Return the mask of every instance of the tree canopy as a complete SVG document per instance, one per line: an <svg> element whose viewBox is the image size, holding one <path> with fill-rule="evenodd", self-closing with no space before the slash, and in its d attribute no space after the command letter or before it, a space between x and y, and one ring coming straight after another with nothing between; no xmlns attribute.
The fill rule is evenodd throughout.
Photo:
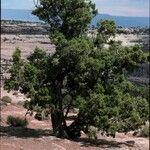
<svg viewBox="0 0 150 150"><path fill-rule="evenodd" d="M100 48L101 48L105 45L103 44L108 44L110 41L111 43L110 39L115 37L116 32L116 28L117 29L114 21L112 20L100 20L102 21L98 22L97 27L98 25L98 32L97 36L95 40L95 45Z"/></svg>
<svg viewBox="0 0 150 150"><path fill-rule="evenodd" d="M134 85L125 78L124 71L131 71L141 63L146 62L146 57L144 53L138 45L130 47L123 47L120 42L110 41L112 42L107 42L111 36L115 36L116 27L114 21L102 21L99 27L97 36L94 40L86 36L85 35L85 30L95 11L95 6L90 1L80 0L63 0L59 1L47 0L40 0L40 4L33 13L49 23L52 30L58 32L50 32L52 41L56 46L56 51L52 54L47 54L44 50L37 48L34 51L26 60L21 60L21 53L19 49L17 49L13 56L13 64L10 70L10 77L5 83L5 89L10 90L19 90L31 98L31 100L26 107L30 110L34 110L35 105L47 110L51 117L54 134L61 137L63 136L71 138L76 138L80 137L81 131L85 131L90 126L95 126L97 129L114 136L116 132L127 132L138 128L148 120L149 108L148 102L142 95L138 96L134 95L132 92ZM66 122L69 110L72 108L78 108L78 113L76 117L69 126ZM107 43L110 46L106 49L103 44ZM103 42L99 36L106 37ZM85 36L80 36L83 32Z"/></svg>
<svg viewBox="0 0 150 150"><path fill-rule="evenodd" d="M47 0L40 0L40 1L39 5L35 6L37 7L33 12L33 14L38 16L39 18L40 19L46 22L50 25L50 31L53 33L57 31L58 32L63 33L66 38L70 38L77 37L81 36L85 31L87 29L87 25L90 24L91 19L97 14L97 10L95 8L95 4L92 3L91 0Z"/></svg>

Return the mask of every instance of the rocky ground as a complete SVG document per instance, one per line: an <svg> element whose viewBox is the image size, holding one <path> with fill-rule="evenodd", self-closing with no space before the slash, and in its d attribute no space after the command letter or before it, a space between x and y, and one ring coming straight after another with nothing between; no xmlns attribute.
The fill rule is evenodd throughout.
<svg viewBox="0 0 150 150"><path fill-rule="evenodd" d="M48 37L48 35L24 35L6 34L2 34L1 37L1 58L8 59L10 59L13 53L18 46L21 49L23 58L24 57L26 57L37 47L38 47L45 50L45 51L50 52L54 51L54 47L53 44L52 46Z"/></svg>
<svg viewBox="0 0 150 150"><path fill-rule="evenodd" d="M8 115L18 116L23 118L25 116L26 110L24 107L17 102L21 102L25 100L25 97L21 94L13 95L14 92L6 93L8 92L2 89L4 88L1 88L2 97L3 96L7 95L12 98L12 103L6 106L1 107L1 115L0 136L0 149L3 150L42 150L95 150L149 150L149 138L135 137L130 133L129 132L126 136L122 133L117 133L116 138L106 137L102 136L98 133L98 138L95 142L95 140L89 140L83 133L81 138L77 140L60 139L53 136L52 135L52 126L50 121L49 120L43 121L39 121L34 118L34 116L27 116L27 119L29 123L27 127L28 128L24 128L16 127L18 128L9 127L6 123L6 119Z"/></svg>

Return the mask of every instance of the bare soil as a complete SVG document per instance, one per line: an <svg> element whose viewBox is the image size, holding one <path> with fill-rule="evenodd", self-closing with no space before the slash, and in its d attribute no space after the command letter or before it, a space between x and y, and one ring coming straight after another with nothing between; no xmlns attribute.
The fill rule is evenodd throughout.
<svg viewBox="0 0 150 150"><path fill-rule="evenodd" d="M32 35L14 34L2 34L1 37L1 58L8 59L10 59L12 55L15 50L16 47L19 47L22 51L22 55L23 57L27 57L36 47L43 49L49 53L54 52L55 48L51 43L48 35L42 34L36 35ZM117 34L115 40L120 40L124 46L130 46L138 43L144 39L145 37L144 43L148 43L147 40L149 39L148 35L138 35L130 34L126 35L122 34Z"/></svg>
<svg viewBox="0 0 150 150"><path fill-rule="evenodd" d="M18 35L6 34L2 34L1 37L1 58L6 59L10 59L12 55L16 48L20 48L22 52L22 57L25 58L37 47L42 49L49 53L53 52L55 48L54 49L54 45L51 44L48 35Z"/></svg>

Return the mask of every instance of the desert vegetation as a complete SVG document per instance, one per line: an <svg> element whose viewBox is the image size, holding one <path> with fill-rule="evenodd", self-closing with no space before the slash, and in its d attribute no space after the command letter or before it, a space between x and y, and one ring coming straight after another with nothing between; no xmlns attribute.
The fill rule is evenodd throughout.
<svg viewBox="0 0 150 150"><path fill-rule="evenodd" d="M7 103L11 103L12 99L8 96L3 96L1 99L2 102Z"/></svg>
<svg viewBox="0 0 150 150"><path fill-rule="evenodd" d="M51 118L53 132L54 136L75 139L80 137L82 131L95 138L96 131L101 131L104 135L115 137L116 132L122 132L126 133L139 128L149 119L149 104L148 97L140 93L137 95L133 93L135 85L128 81L124 73L127 72L132 72L140 64L148 61L147 56L140 48L138 45L128 47L122 46L120 41L114 41L116 30L115 22L111 20L101 20L98 26L98 32L95 38L87 37L85 33L92 18L96 15L97 11L94 4L90 1L80 0L63 1L59 0L55 1L51 0L40 0L33 13L41 19L49 24L49 36L52 42L56 47L56 51L52 54L48 54L43 50L37 47L33 52L26 60L21 58L21 50L17 48L12 57L12 66L9 71L10 77L5 82L4 88L9 91L12 90L18 90L31 99L25 106L31 112L35 110L35 107L39 107L42 111L46 111ZM75 108L79 111L69 126L66 121L71 108ZM37 112L36 118L41 119L41 114ZM9 117L10 122L16 120ZM103 45L108 44L108 49ZM95 130L90 130L92 126Z"/></svg>
<svg viewBox="0 0 150 150"><path fill-rule="evenodd" d="M25 119L23 119L19 117L15 117L10 115L10 116L7 117L7 123L9 126L16 127L26 127L28 123L29 122Z"/></svg>
<svg viewBox="0 0 150 150"><path fill-rule="evenodd" d="M140 136L147 137L149 137L150 132L148 131L150 130L149 123L147 123L147 124L143 126L140 132Z"/></svg>

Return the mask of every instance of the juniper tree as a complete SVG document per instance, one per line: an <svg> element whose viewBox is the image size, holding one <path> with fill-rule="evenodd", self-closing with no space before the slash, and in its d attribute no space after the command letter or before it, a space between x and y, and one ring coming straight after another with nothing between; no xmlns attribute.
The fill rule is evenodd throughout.
<svg viewBox="0 0 150 150"><path fill-rule="evenodd" d="M95 40L95 45L97 45L97 47L101 48L105 45L103 44L110 44L108 43L112 42L114 41L109 39L116 37L115 36L116 32L116 28L117 29L114 21L112 20L101 20L101 21L97 23L98 33Z"/></svg>
<svg viewBox="0 0 150 150"><path fill-rule="evenodd" d="M109 43L109 48L100 47L96 44L99 43L98 38L96 42L82 34L86 31L87 26L95 12L95 5L89 1L81 0L63 0L59 1L47 0L40 0L40 4L33 13L43 20L50 24L50 36L51 40L56 46L56 51L52 54L48 54L43 50L36 48L32 54L25 60L20 63L21 55L19 55L19 59L13 59L13 65L10 71L10 77L5 84L5 88L8 90L16 89L16 83L19 90L23 93L28 95L31 99L28 106L28 109L33 110L35 106L39 105L42 109L46 109L51 116L53 130L55 135L60 137L65 136L72 138L80 138L81 130L85 130L90 126L94 126L98 129L114 136L116 132L127 132L138 128L148 120L148 101L141 96L136 96L131 93L134 86L131 82L128 81L124 75L124 71L131 71L141 63L146 62L146 55L141 51L139 46L125 47L121 46L121 43L113 41ZM106 35L108 37L115 36L115 24L110 21L106 21L100 25L99 33L97 37L101 34ZM70 126L66 122L69 110L73 107L77 108L80 110ZM18 76L18 71L14 68L17 66L21 70L20 73L21 78L14 78ZM16 51L13 56L18 57L18 51Z"/></svg>
<svg viewBox="0 0 150 150"><path fill-rule="evenodd" d="M95 8L95 4L92 3L91 0L56 0L58 1L50 0L39 0L39 2L36 6L36 9L32 12L33 14L38 16L40 20L42 20L46 22L50 25L50 32L51 34L57 31L58 32L63 33L63 35L67 38L79 37L80 36L85 32L87 28L87 24L89 24L92 18L93 17L97 14L97 10Z"/></svg>

